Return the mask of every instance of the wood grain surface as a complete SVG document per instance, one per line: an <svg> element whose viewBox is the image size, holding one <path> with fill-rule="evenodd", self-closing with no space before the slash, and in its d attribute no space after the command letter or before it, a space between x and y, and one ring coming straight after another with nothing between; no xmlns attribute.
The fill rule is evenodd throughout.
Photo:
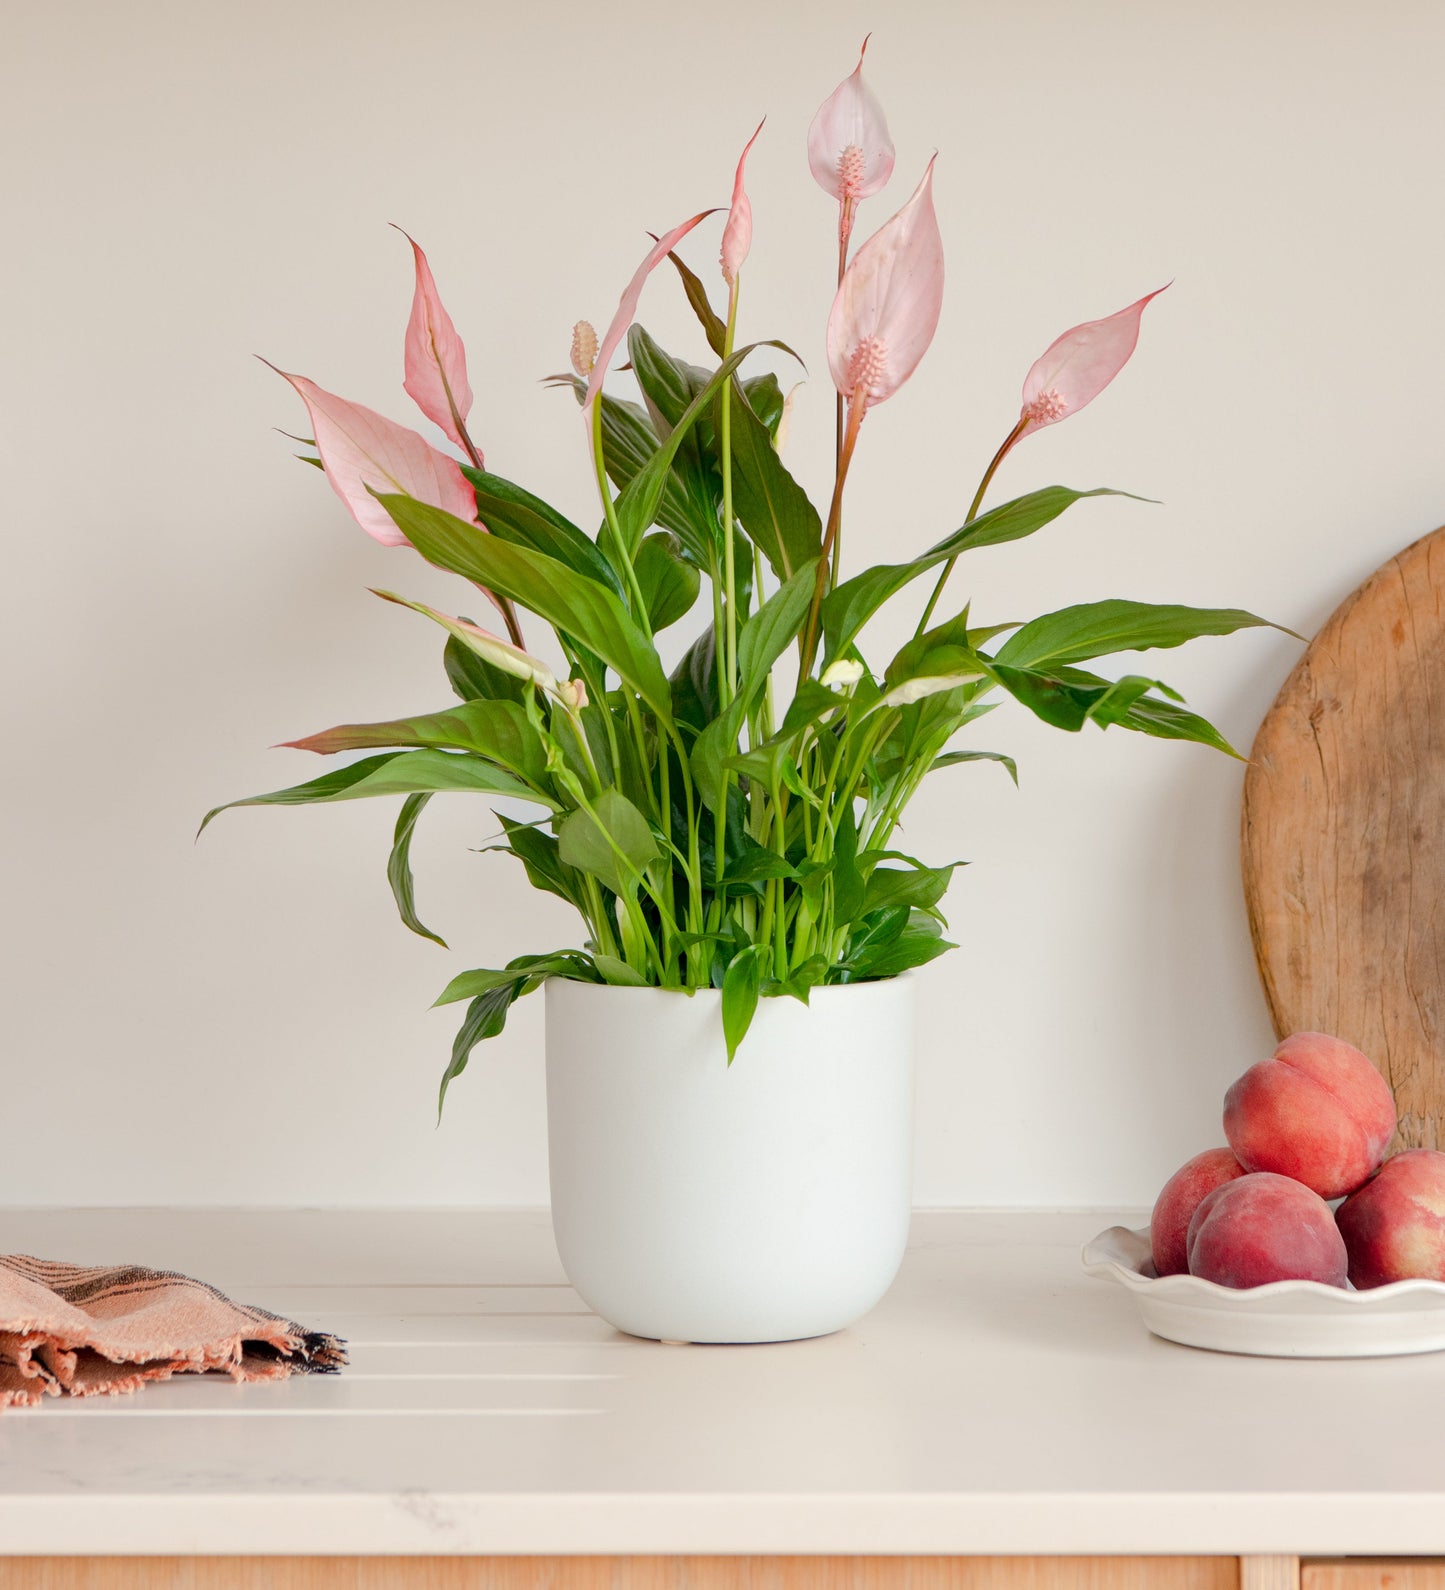
<svg viewBox="0 0 1445 1590"><path fill-rule="evenodd" d="M1239 1560L1231 1557L1024 1557L732 1557L270 1558L0 1558L0 1590L1240 1590Z"/></svg>
<svg viewBox="0 0 1445 1590"><path fill-rule="evenodd" d="M1341 1560L1307 1562L1302 1566L1301 1577L1302 1590L1445 1590L1445 1563L1437 1559L1384 1559L1352 1558Z"/></svg>
<svg viewBox="0 0 1445 1590"><path fill-rule="evenodd" d="M1445 682L1445 535L1443 528L1412 544L1373 574L1330 618L1286 681L1256 737L1245 781L1243 839L1245 891L1255 950L1275 1031L1319 1030L1342 1037L1367 1053L1391 1083L1400 1111L1399 1147L1440 1147L1445 1139Z"/></svg>

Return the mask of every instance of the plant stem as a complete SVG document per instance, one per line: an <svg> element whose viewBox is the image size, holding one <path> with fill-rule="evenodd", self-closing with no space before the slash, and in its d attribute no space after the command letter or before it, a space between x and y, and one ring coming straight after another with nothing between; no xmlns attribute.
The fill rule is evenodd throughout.
<svg viewBox="0 0 1445 1590"><path fill-rule="evenodd" d="M1023 415L997 451L981 479L964 523L965 528L977 518L985 494L996 472L1006 456L1020 437L1028 423L1028 417ZM924 632L957 561L958 554L954 554L945 564L915 631L915 638Z"/></svg>
<svg viewBox="0 0 1445 1590"><path fill-rule="evenodd" d="M817 566L814 596L809 613L800 656L799 683L810 676L818 645L821 608L829 580L829 558L837 540L840 528L843 491L858 435L867 407L866 396L859 394L849 406L847 420L821 553Z"/></svg>
<svg viewBox="0 0 1445 1590"><path fill-rule="evenodd" d="M847 266L849 243L852 227L852 199L840 200L840 216L837 270L837 286L841 289ZM841 392L836 394L835 407L835 475L841 467L845 428L845 402ZM835 538L832 560L831 577L834 586L838 583L840 552L840 538Z"/></svg>
<svg viewBox="0 0 1445 1590"><path fill-rule="evenodd" d="M723 499L724 564L726 593L726 661L729 702L737 693L737 626L735 544L733 517L731 450L731 391L733 383L730 378L722 386L720 424L720 453ZM731 357L734 346L740 279L735 276L730 289L723 355L724 362Z"/></svg>
<svg viewBox="0 0 1445 1590"><path fill-rule="evenodd" d="M592 428L594 468L605 519L615 549L615 562L621 565L621 570L628 585L635 618L650 640L652 631L649 618L631 558L625 545L606 474L603 444L602 415L602 399L599 393L593 403Z"/></svg>

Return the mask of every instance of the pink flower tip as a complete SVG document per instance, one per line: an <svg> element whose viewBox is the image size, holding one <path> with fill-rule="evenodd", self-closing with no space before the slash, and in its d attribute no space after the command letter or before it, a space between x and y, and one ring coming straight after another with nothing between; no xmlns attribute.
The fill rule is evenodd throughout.
<svg viewBox="0 0 1445 1590"><path fill-rule="evenodd" d="M750 202L744 186L744 170L748 155L761 132L766 118L763 119L744 148L737 165L731 202L722 238L720 260L723 277L729 288L733 286L750 249L752 237L752 216Z"/></svg>

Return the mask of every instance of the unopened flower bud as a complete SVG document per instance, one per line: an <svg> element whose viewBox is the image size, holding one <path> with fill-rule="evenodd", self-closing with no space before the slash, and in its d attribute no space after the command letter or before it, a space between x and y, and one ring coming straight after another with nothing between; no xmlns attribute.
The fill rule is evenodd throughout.
<svg viewBox="0 0 1445 1590"><path fill-rule="evenodd" d="M850 692L861 679L865 671L861 662L847 658L838 658L821 674L821 683L826 687Z"/></svg>

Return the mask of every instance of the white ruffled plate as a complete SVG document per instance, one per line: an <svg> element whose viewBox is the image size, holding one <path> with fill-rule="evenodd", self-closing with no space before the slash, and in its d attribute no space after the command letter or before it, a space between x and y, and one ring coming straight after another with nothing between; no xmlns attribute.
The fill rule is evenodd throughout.
<svg viewBox="0 0 1445 1590"><path fill-rule="evenodd" d="M1428 1280L1406 1280L1364 1291L1331 1287L1320 1282L1288 1280L1248 1289L1233 1289L1190 1275L1156 1276L1152 1263L1148 1231L1116 1226L1101 1233L1083 1248L1083 1266L1090 1275L1121 1284L1133 1295L1145 1326L1156 1335L1181 1344L1218 1351L1261 1356L1327 1358L1385 1356L1445 1350L1445 1283Z"/></svg>

